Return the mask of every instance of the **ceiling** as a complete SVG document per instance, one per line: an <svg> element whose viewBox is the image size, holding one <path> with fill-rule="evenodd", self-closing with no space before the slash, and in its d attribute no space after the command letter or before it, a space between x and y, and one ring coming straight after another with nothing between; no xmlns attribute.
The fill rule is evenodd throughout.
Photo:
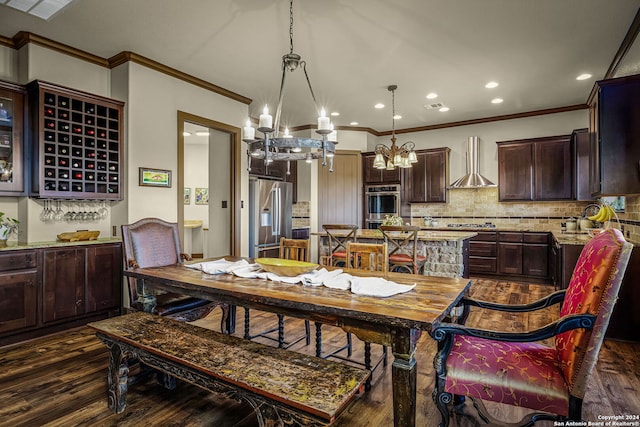
<svg viewBox="0 0 640 427"><path fill-rule="evenodd" d="M337 127L349 127L351 122L378 131L390 131L392 124L390 84L396 84L395 111L403 117L395 122L396 130L584 104L595 80L602 79L613 60L639 8L640 0L295 0L294 5L294 51L307 61L307 69L319 105L341 114L331 119ZM265 104L275 111L281 76L281 57L289 52L289 0L76 0L47 22L0 4L0 35L11 38L19 31L28 31L108 59L123 51L131 51L252 99L250 115L257 118ZM291 127L315 123L316 112L301 69L288 74L281 123ZM640 71L640 49L635 46L625 60L624 66L628 73ZM424 107L438 101L451 109L445 113ZM594 77L580 82L575 77L585 72ZM500 83L494 90L483 87L491 80ZM424 97L432 91L440 95L431 101ZM378 102L386 104L385 109L373 109ZM504 102L492 105L491 100L500 97Z"/></svg>

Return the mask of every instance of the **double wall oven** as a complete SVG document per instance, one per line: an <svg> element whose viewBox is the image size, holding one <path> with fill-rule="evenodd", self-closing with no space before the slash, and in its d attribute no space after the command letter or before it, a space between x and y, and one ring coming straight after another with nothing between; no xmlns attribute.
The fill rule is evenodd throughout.
<svg viewBox="0 0 640 427"><path fill-rule="evenodd" d="M366 209L365 228L370 229L376 229L381 225L386 215L400 215L400 185L373 185L365 187L365 205Z"/></svg>

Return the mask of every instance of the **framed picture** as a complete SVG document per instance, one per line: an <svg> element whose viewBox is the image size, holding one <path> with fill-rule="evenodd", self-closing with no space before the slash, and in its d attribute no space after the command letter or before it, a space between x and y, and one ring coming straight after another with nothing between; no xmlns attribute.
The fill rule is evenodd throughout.
<svg viewBox="0 0 640 427"><path fill-rule="evenodd" d="M154 169L141 167L139 169L139 186L143 186L164 187L168 188L171 187L171 171L167 170Z"/></svg>
<svg viewBox="0 0 640 427"><path fill-rule="evenodd" d="M191 201L191 189L189 188L184 188L184 203L185 205L189 205Z"/></svg>
<svg viewBox="0 0 640 427"><path fill-rule="evenodd" d="M209 198L208 193L208 188L195 188L195 204L198 205L208 205Z"/></svg>

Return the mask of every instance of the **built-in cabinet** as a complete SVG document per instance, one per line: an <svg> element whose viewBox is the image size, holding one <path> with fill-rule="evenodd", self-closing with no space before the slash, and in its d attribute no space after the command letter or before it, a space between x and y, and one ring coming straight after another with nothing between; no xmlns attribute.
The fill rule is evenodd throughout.
<svg viewBox="0 0 640 427"><path fill-rule="evenodd" d="M590 149L589 132L587 128L572 131L571 139L574 152L574 195L576 200L581 201L589 201L594 200L590 190Z"/></svg>
<svg viewBox="0 0 640 427"><path fill-rule="evenodd" d="M375 153L371 152L366 153L362 153L362 160L363 180L364 184L370 185L373 184L381 184L394 183L399 184L401 181L401 168L396 168L392 170L374 168L373 164L375 157Z"/></svg>
<svg viewBox="0 0 640 427"><path fill-rule="evenodd" d="M0 346L76 326L101 318L120 313L122 289L122 256L120 243L97 244L5 251L0 253Z"/></svg>
<svg viewBox="0 0 640 427"><path fill-rule="evenodd" d="M412 164L412 168L405 168L403 175L403 199L410 203L443 203L447 201L447 193L446 188L448 184L449 174L449 148L440 148L436 149L420 150L416 151L417 158L417 162Z"/></svg>
<svg viewBox="0 0 640 427"><path fill-rule="evenodd" d="M19 196L25 194L24 138L24 125L26 92L22 86L0 81L0 196Z"/></svg>
<svg viewBox="0 0 640 427"><path fill-rule="evenodd" d="M593 195L619 195L640 194L640 146L638 142L640 138L640 102L640 75L624 77L596 82L588 100L590 115L590 190Z"/></svg>
<svg viewBox="0 0 640 427"><path fill-rule="evenodd" d="M573 181L572 160L571 135L556 136L519 140L497 142L498 148L499 190L499 201L505 201L571 200L573 195L572 186Z"/></svg>
<svg viewBox="0 0 640 427"><path fill-rule="evenodd" d="M480 275L515 277L524 277L538 281L549 281L551 272L549 267L550 247L549 233L541 232L495 231L479 231L477 236L473 237L470 242L470 273Z"/></svg>
<svg viewBox="0 0 640 427"><path fill-rule="evenodd" d="M45 198L94 199L101 200L123 200L123 194L123 102L39 81L34 81L28 84L32 147L31 152L31 171L32 175L30 195Z"/></svg>

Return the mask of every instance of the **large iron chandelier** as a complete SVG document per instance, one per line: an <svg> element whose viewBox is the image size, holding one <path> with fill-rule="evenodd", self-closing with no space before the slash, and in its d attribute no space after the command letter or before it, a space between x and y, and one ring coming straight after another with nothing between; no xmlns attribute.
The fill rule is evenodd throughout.
<svg viewBox="0 0 640 427"><path fill-rule="evenodd" d="M389 85L388 89L392 94L392 129L391 146L389 147L383 144L377 144L375 148L376 154L373 165L374 168L392 170L397 167L404 168L410 168L412 164L417 162L417 157L415 151L415 144L411 141L406 142L400 146L396 145L395 128L395 121L396 117L395 110L395 91L398 85Z"/></svg>
<svg viewBox="0 0 640 427"><path fill-rule="evenodd" d="M333 159L337 135L324 109L319 109L306 69L306 62L302 60L300 55L293 53L293 0L290 0L290 52L282 57L282 73L279 97L274 121L266 105L259 119L257 130L263 134L263 138L256 138L255 131L249 118L243 130L243 141L247 143L248 171L251 172L251 163L253 159L263 159L266 169L272 161L305 160L310 163L315 159L322 159L322 166L330 165L329 171L333 173ZM287 72L294 72L300 65L303 70L310 93L319 115L317 121L318 126L316 131L322 139L304 138L294 137L289 133L289 129L285 128L282 136L279 136L280 122L284 89ZM287 174L289 174L289 165L287 165Z"/></svg>

